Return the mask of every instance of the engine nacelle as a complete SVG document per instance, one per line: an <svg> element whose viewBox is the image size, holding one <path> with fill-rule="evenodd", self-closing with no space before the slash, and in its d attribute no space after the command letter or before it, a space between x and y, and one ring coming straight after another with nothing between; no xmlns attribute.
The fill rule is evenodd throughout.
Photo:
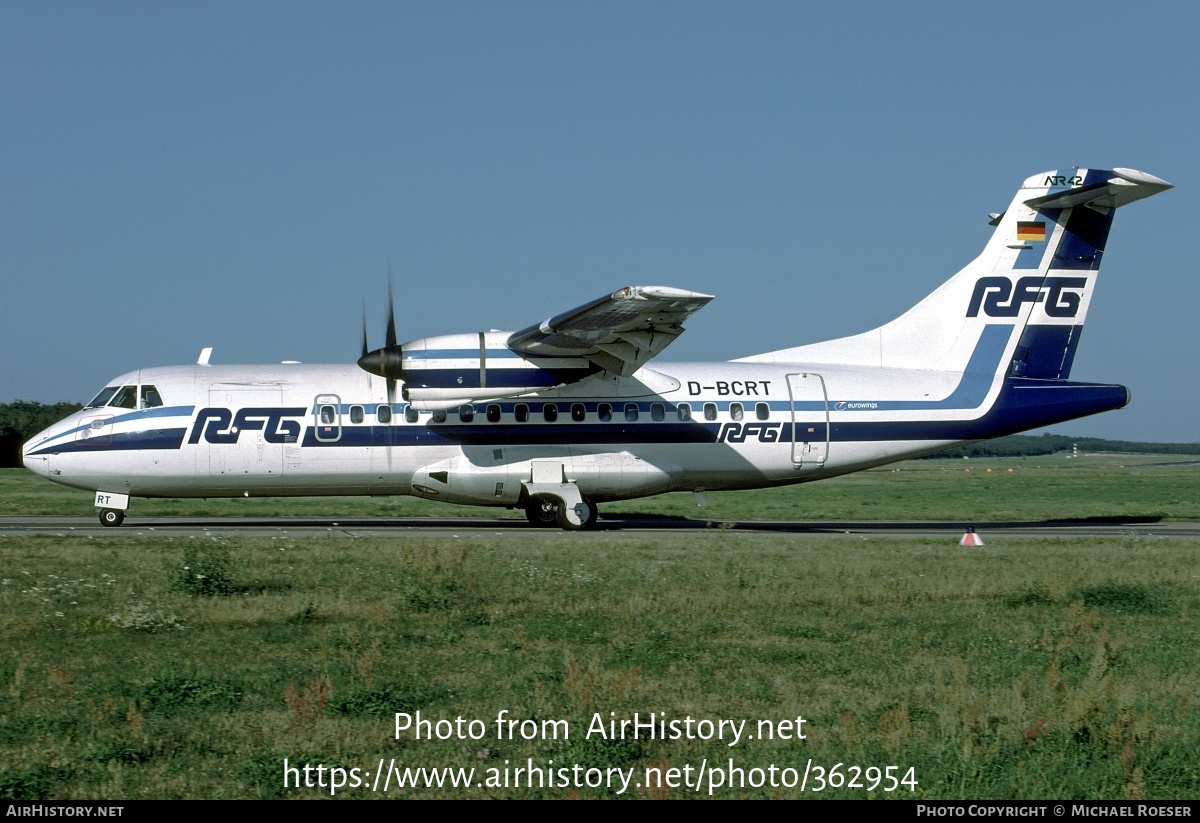
<svg viewBox="0 0 1200 823"><path fill-rule="evenodd" d="M481 332L422 338L368 353L359 360L359 365L369 372L386 378L403 380L403 396L417 408L423 410L443 409L466 403L533 393L580 380L599 369L586 358L559 357L525 358L508 348L509 332Z"/></svg>
<svg viewBox="0 0 1200 823"><path fill-rule="evenodd" d="M402 389L402 397L408 401L412 408L422 411L433 411L456 408L462 405L493 400L536 392L537 388L520 388L503 393L474 389L466 391L451 389L427 388L412 388L406 385Z"/></svg>

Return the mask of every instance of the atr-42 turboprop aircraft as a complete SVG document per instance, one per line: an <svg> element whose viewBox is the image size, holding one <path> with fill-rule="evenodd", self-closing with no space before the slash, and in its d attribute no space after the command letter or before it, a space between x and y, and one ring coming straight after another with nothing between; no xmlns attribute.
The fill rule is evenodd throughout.
<svg viewBox="0 0 1200 823"><path fill-rule="evenodd" d="M885 326L853 336L724 362L649 365L683 330L683 323L712 299L709 295L658 286L628 287L515 333L493 331L425 338L397 345L394 319L389 312L386 346L368 353L365 332L359 365L208 365L208 349L196 365L140 369L116 378L85 408L37 435L22 447L25 466L50 480L95 492L102 524L119 526L131 497L201 497L343 495L412 495L437 501L524 509L530 522L580 530L595 524L598 504L666 492L747 489L812 481L1125 406L1130 396L1125 386L1068 381L1115 209L1171 187L1148 173L1119 169L1049 171L1027 179L1006 212L991 216L995 231L980 256L914 307Z"/></svg>

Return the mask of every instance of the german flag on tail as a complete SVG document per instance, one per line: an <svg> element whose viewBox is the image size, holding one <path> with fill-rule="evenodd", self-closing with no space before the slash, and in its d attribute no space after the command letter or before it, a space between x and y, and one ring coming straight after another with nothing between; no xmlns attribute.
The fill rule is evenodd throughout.
<svg viewBox="0 0 1200 823"><path fill-rule="evenodd" d="M1041 221L1019 221L1017 225L1017 240L1021 242L1044 242L1046 239L1046 223Z"/></svg>

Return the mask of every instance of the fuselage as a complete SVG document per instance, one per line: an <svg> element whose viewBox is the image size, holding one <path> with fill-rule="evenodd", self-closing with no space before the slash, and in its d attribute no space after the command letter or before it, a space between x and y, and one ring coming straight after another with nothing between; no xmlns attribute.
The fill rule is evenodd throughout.
<svg viewBox="0 0 1200 823"><path fill-rule="evenodd" d="M626 378L594 378L532 396L471 403L440 411L419 411L401 399L387 400L387 381L352 366L318 365L158 367L131 372L111 381L109 399L134 406L92 405L48 429L24 445L25 465L48 479L71 486L138 497L204 497L322 495L412 495L449 502L515 507L537 464L559 463L563 478L595 503L678 490L744 489L811 481L934 451L943 447L1121 406L1128 397L1123 387L1007 378L995 368L1005 349L999 342L977 371L963 373L725 362L664 365Z"/></svg>

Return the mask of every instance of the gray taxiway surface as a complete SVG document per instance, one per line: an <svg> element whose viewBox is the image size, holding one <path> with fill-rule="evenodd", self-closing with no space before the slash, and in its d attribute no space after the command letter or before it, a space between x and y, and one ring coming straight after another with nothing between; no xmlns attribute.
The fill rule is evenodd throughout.
<svg viewBox="0 0 1200 823"><path fill-rule="evenodd" d="M287 517L240 518L220 517L130 517L121 528L105 528L93 517L42 516L38 517L0 517L0 537L46 535L66 537L207 536L373 537L410 535L445 536L522 535L536 530L522 518L361 518L344 519ZM903 538L957 538L971 525L985 539L1007 537L1036 538L1141 536L1146 537L1200 539L1200 523L1085 520L1029 522L877 521L710 521L686 518L618 515L599 519L597 532L670 533L700 534L730 530L745 533L838 534Z"/></svg>

